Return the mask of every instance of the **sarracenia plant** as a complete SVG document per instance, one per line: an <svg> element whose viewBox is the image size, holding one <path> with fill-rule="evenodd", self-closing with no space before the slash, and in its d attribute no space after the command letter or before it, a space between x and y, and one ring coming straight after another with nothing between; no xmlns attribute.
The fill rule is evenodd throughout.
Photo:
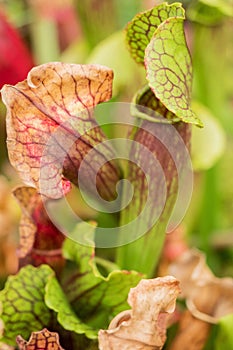
<svg viewBox="0 0 233 350"><path fill-rule="evenodd" d="M144 65L148 84L136 93L131 108L134 125L129 131L129 157L124 168L116 159L115 152L95 118L94 107L111 99L113 74L110 68L97 65L78 65L53 62L32 68L27 79L13 86L5 85L1 91L3 100L7 108L7 143L10 162L15 168L26 186L15 189L14 194L22 209L20 228L19 263L20 269L17 275L9 277L4 290L0 292L2 329L2 343L14 346L16 337L19 349L27 349L41 337L48 343L56 344L56 349L61 349L56 332L60 334L60 342L68 349L96 348L98 329L107 327L110 319L127 308L127 296L130 288L136 286L144 274L148 277L153 277L161 252L168 224L176 201L179 196L179 186L189 165L188 151L190 140L190 124L203 126L191 109L192 64L184 33L185 14L180 2L169 5L165 3L136 16L126 27L127 44L133 59L140 64ZM112 237L110 227L108 235L110 241L115 242L116 264L95 256L95 245L99 246L98 223L79 223L74 232L65 233L74 239L66 239L49 215L47 203L52 199L58 199L69 193L72 184L79 187L79 173L81 169L84 174L83 186L88 195L96 197L94 187L105 202L107 208L116 197L118 180L125 178L135 187L131 201L115 215L117 230L116 237ZM118 194L124 203L129 196L128 187L124 186ZM109 273L107 277L100 274L97 263ZM85 245L80 244L80 237L85 237ZM33 333L31 343L24 342Z"/></svg>

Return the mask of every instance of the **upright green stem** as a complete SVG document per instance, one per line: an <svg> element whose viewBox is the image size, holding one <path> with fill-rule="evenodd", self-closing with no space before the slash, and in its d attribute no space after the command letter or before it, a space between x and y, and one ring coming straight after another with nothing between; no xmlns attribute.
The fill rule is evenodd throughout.
<svg viewBox="0 0 233 350"><path fill-rule="evenodd" d="M117 248L117 264L122 268L130 270L136 270L146 274L149 278L153 276L163 247L168 222L170 218L177 197L179 186L177 169L174 160L167 149L167 140L169 140L171 146L176 149L180 164L186 165L184 155L179 147L176 147L178 143L176 134L172 133L173 139L170 133L173 126L145 121L135 134L134 139L131 156L135 154L138 160L142 161L143 167L146 170L147 180L141 169L137 169L136 163L129 163L127 178L134 187L134 196L128 207L121 212L121 225L125 225L131 222L140 215L147 204L148 197L153 198L150 208L138 222L137 226L132 228L135 232L129 231L127 234L132 237L138 237L138 233L149 227L140 238L136 239L130 243ZM190 125L183 123L177 123L175 127L185 143L188 147L190 138ZM151 131L155 130L160 135L164 135L164 144L157 139L154 135L145 130L145 126L149 127ZM139 143L148 148L153 155L154 159L147 158L142 148L137 149ZM151 225L153 216L160 208L162 208L161 214L156 222ZM165 179L166 195L165 205L160 190L163 185ZM157 165L157 160L160 165L163 172L164 178L162 179L161 174ZM147 184L152 182L152 186Z"/></svg>
<svg viewBox="0 0 233 350"><path fill-rule="evenodd" d="M31 32L33 47L34 56L37 64L46 63L52 61L59 61L60 53L59 44L59 40L57 26L53 19L43 17L38 14L34 12L33 15L33 23L31 27Z"/></svg>
<svg viewBox="0 0 233 350"><path fill-rule="evenodd" d="M115 12L114 4L113 0L84 0L80 1L76 1L77 10L85 37L88 43L90 50L102 40L114 32L117 28Z"/></svg>

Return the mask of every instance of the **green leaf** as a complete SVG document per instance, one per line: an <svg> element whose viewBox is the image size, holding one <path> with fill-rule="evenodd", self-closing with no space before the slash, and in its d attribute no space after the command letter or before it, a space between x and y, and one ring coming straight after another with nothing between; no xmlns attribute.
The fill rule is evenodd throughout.
<svg viewBox="0 0 233 350"><path fill-rule="evenodd" d="M84 334L91 339L96 338L97 334L93 329L84 323L80 320L72 309L63 291L56 278L52 277L48 282L46 286L45 302L48 307L53 310L58 314L57 317L58 322L63 326L63 328L69 331L72 331L78 334Z"/></svg>
<svg viewBox="0 0 233 350"><path fill-rule="evenodd" d="M214 350L230 349L233 349L233 335L232 331L233 327L233 313L222 318L218 324L217 329L217 335L216 337Z"/></svg>
<svg viewBox="0 0 233 350"><path fill-rule="evenodd" d="M182 18L170 18L161 24L155 32L154 35L146 49L145 56L145 62L147 74L147 79L152 90L157 98L161 101L164 106L178 117L180 121L182 121L202 126L201 122L195 115L190 108L192 80L192 69L191 58L187 47L185 38Z"/></svg>
<svg viewBox="0 0 233 350"><path fill-rule="evenodd" d="M184 10L182 7L181 3L174 3L170 5L166 3L162 3L162 4L152 9L136 15L133 19L128 25L126 29L127 33L126 36L127 43L132 56L136 62L143 64L144 62L144 56L146 48L153 36L155 31L161 23L171 17L180 17L184 18Z"/></svg>
<svg viewBox="0 0 233 350"><path fill-rule="evenodd" d="M172 122L182 121L202 126L201 122L196 116L190 108L192 80L192 69L191 58L186 43L184 32L183 24L185 16L184 11L180 3L175 3L171 5L164 3L150 10L142 13L138 15L128 24L126 38L132 56L138 63L145 63L149 85L156 97L160 102L160 107L164 106L167 110L171 112L170 117Z"/></svg>
<svg viewBox="0 0 233 350"><path fill-rule="evenodd" d="M2 310L0 314L0 318L4 324L3 338L0 340L10 345L15 345L15 338L19 334L26 339L29 337L32 331L39 330L50 324L52 313L45 304L44 299L45 286L47 282L54 274L53 270L48 265L42 265L36 268L30 265L28 265L20 270L17 275L8 277L5 287L0 293L0 301Z"/></svg>
<svg viewBox="0 0 233 350"><path fill-rule="evenodd" d="M96 267L94 255L94 248L80 245L69 239L64 242L64 256L68 259L75 263L75 269L71 275L64 276L62 283L65 295L72 309L80 320L85 323L95 331L95 333L91 332L89 327L85 332L88 337L92 336L97 333L98 328L107 328L110 319L120 312L128 308L127 299L128 293L130 288L136 286L143 276L137 272L131 271L124 271L116 270L110 273L106 278L101 275ZM57 303L52 308L62 315L64 313L62 309L62 303ZM64 328L68 327L65 323L64 318L60 316L58 320ZM54 305L54 301L50 297L49 305ZM78 225L76 230L80 230L80 225ZM49 289L46 291L48 296ZM49 292L50 296L54 293ZM46 298L47 304L48 299Z"/></svg>

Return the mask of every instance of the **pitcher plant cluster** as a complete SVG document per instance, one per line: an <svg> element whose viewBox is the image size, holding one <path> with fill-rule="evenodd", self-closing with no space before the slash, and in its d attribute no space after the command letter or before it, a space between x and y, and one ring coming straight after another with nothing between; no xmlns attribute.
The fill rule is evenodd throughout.
<svg viewBox="0 0 233 350"><path fill-rule="evenodd" d="M192 63L184 32L185 11L180 3L163 3L149 10L138 14L128 24L125 31L126 43L132 58L145 69L146 85L136 92L130 103L111 102L114 73L111 67L94 64L72 64L57 62L50 62L32 68L26 79L14 85L4 85L1 92L6 109L7 144L9 159L24 184L12 191L22 210L19 231L19 270L17 274L9 277L0 295L0 343L13 348L17 345L19 349L91 349L162 349L166 340L166 330L180 290L178 279L170 276L155 278L157 266L163 250L166 232L173 230L181 221L189 204L192 193L192 169L190 155L191 127L203 127L203 123L191 108L192 94ZM86 221L70 210L67 197L77 187L83 198L113 220L110 226L98 220L98 214ZM222 281L209 272L205 287L214 282L228 298L233 288L232 280ZM122 128L128 130L123 137L107 137L104 131L106 126ZM186 285L185 277L180 275L180 271L175 264L170 272ZM192 309L196 299L185 289L185 295ZM209 321L214 323L222 316L232 312L232 307ZM100 256L104 250L110 251L110 260ZM115 121L110 121L108 110L115 113ZM65 218L67 208L73 215L73 219ZM193 278L194 288L199 295L198 282Z"/></svg>

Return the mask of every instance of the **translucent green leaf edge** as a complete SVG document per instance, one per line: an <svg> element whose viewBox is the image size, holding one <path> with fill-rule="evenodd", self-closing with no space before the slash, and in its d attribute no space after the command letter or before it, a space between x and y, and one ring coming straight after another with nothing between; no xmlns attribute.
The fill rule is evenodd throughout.
<svg viewBox="0 0 233 350"><path fill-rule="evenodd" d="M42 329L46 326L48 326L51 318L51 310L49 310L45 304L44 299L45 287L48 280L54 275L54 271L47 265L42 265L36 268L30 265L28 265L21 269L17 275L9 276L6 282L5 287L0 293L0 301L1 305L0 318L4 324L3 336L0 340L6 344L15 346L15 339L17 335L21 335L23 338L27 339L33 331Z"/></svg>
<svg viewBox="0 0 233 350"><path fill-rule="evenodd" d="M53 310L57 315L57 321L64 329L79 334L83 334L90 339L97 339L99 329L94 329L80 320L72 308L61 286L56 278L53 270L47 265L42 265L36 268L30 265L21 269L17 275L9 277L5 285L5 289L0 292L1 311L0 318L5 325L4 334L1 341L14 346L16 336L20 334L23 338L27 339L33 331L49 326L52 316ZM99 272L94 261L94 247L81 246L68 238L64 245L65 256L78 264L81 271L87 271L90 275L92 282L96 279L96 291L104 283L110 283L110 291L110 295L105 296L111 307L116 306L110 302L114 299L113 290L116 285L124 286L124 279L130 276L127 288L133 287L139 282L143 275L133 271L132 272L116 270L111 272L107 277L103 277ZM125 296L125 304L123 309L128 308L127 299L128 290ZM12 319L18 325L12 328ZM30 305L35 306L35 310ZM14 301L16 303L11 305Z"/></svg>
<svg viewBox="0 0 233 350"><path fill-rule="evenodd" d="M45 302L48 307L57 313L57 319L61 326L68 331L72 331L78 334L85 334L87 338L92 339L96 339L97 337L98 331L93 329L79 319L75 313L72 309L63 291L56 278L52 277L48 282L45 289Z"/></svg>
<svg viewBox="0 0 233 350"><path fill-rule="evenodd" d="M122 311L129 308L127 300L129 289L136 286L140 280L144 277L143 274L134 271L118 270L118 269L111 272L106 277L101 275L96 265L95 260L94 248L81 245L75 242L70 239L66 239L63 246L63 253L66 259L73 261L77 266L77 270L78 274L77 281L72 281L71 289L72 295L66 290L66 296L68 300L78 299L78 304L72 304L74 311L79 312L79 308L83 308L83 313L85 308L86 302L90 301L94 300L94 305L91 301L88 308L86 317L90 317L90 311L96 309L95 302L98 302L98 310L101 310L101 314L108 315L108 319ZM86 334L89 337L93 336L97 333L96 328L103 326L95 322L96 316L94 312L91 316L91 328L94 320L93 332L88 330ZM76 282L79 289L76 289ZM62 323L63 327L67 327Z"/></svg>
<svg viewBox="0 0 233 350"><path fill-rule="evenodd" d="M183 24L184 20L183 18L170 18L159 25L145 51L145 63L147 74L147 79L150 87L154 93L157 99L161 101L164 106L183 122L194 124L202 128L203 124L190 108L192 84L192 67L191 58L186 43Z"/></svg>
<svg viewBox="0 0 233 350"><path fill-rule="evenodd" d="M153 36L155 31L161 23L171 17L180 17L184 18L185 13L181 3L177 2L169 5L167 2L165 2L151 9L138 14L129 22L126 28L126 41L127 45L132 57L137 63L144 64L144 57L146 48Z"/></svg>
<svg viewBox="0 0 233 350"><path fill-rule="evenodd" d="M73 241L72 239L67 238L63 245L63 255L65 258L77 263L80 270L82 272L89 270L93 275L99 281L109 282L113 276L125 274L134 274L139 277L139 281L144 276L136 271L115 270L109 273L107 277L102 276L99 271L96 265L95 260L95 247L85 246ZM78 227L81 227L81 223ZM92 228L95 230L95 227Z"/></svg>
<svg viewBox="0 0 233 350"><path fill-rule="evenodd" d="M69 331L72 331L78 334L84 334L87 338L92 339L96 339L98 335L98 330L91 328L80 319L72 308L62 288L55 277L49 280L46 286L45 297L45 302L48 307L57 313L57 320L63 328ZM95 225L88 225L84 222L77 225L77 226L71 234L74 239L66 239L63 245L63 256L68 260L76 262L80 271L85 273L88 268L89 262L89 256L94 256L94 244L93 242L95 229ZM88 237L89 246L78 245L75 241L76 235L81 233L84 234L86 238ZM77 249L77 245L79 248L81 249ZM91 269L90 265L88 269Z"/></svg>

